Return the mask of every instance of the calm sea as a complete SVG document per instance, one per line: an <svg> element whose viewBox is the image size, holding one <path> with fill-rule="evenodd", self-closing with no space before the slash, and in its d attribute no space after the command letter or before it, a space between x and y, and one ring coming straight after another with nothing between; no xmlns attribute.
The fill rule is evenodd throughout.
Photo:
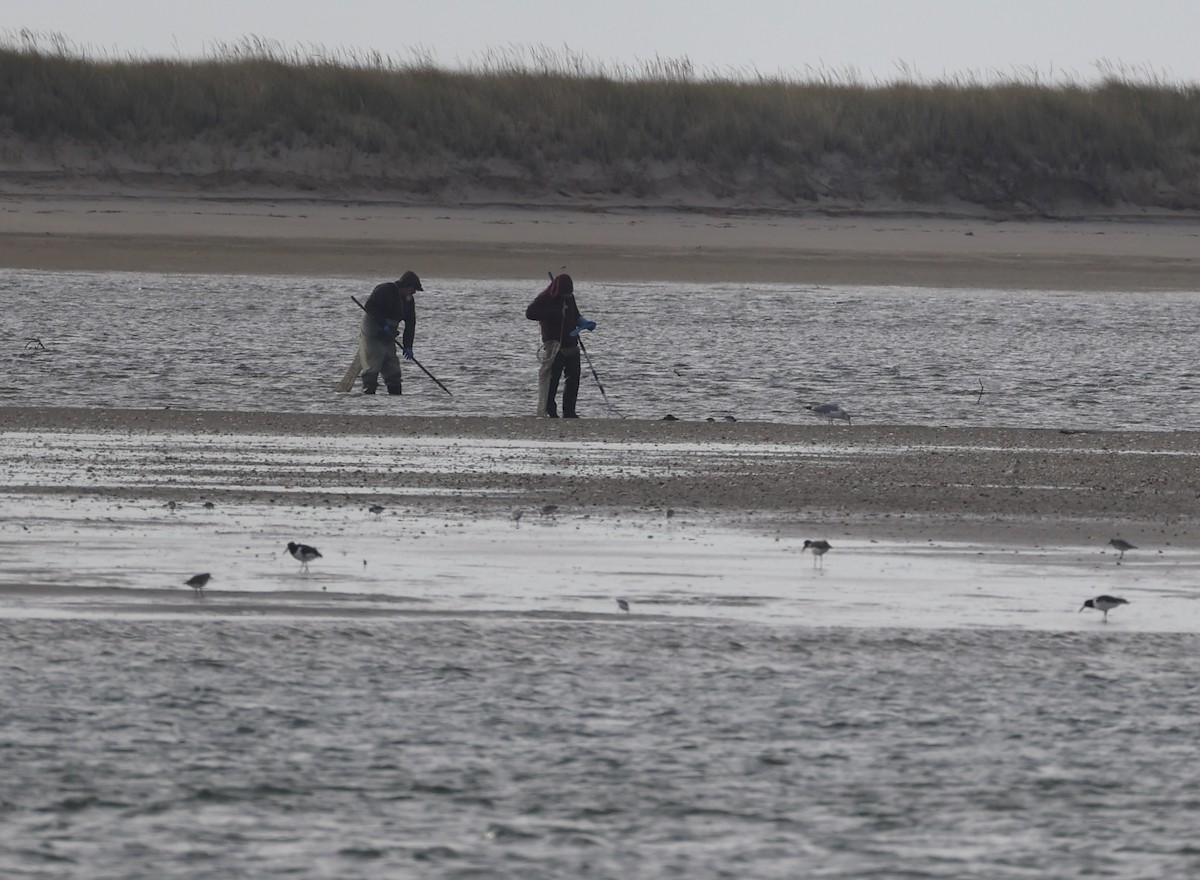
<svg viewBox="0 0 1200 880"><path fill-rule="evenodd" d="M1005 601L995 573L968 574L939 597L940 583L862 582L843 576L853 557L830 554L826 579L795 553L771 564L807 577L772 601L787 613L743 619L715 605L697 617L647 614L636 599L655 588L611 581L656 574L632 553L605 582L595 581L602 559L570 557L554 590L507 567L502 577L465 552L460 569L430 571L424 542L394 541L396 591L415 575L430 598L500 606L501 613L362 619L59 612L26 614L13 598L0 598L0 873L13 878L737 878L1158 878L1199 876L1200 636L1121 627L1166 605L1150 568L1084 563L1043 584L1043 565L1005 570L1022 584L1022 601ZM1171 430L1198 426L1194 334L1200 303L1195 295L600 285L577 279L582 310L599 324L587 347L613 404L629 416L807 421L804 403L837 400L860 422ZM522 312L541 284L425 281L415 353L455 394L451 397L410 369L403 401L331 392L354 354L357 307L371 285L341 280L0 271L0 402L15 406L155 407L322 412L517 415L531 410L537 330ZM15 568L33 556L50 580L136 587L187 561L187 538L227 545L291 590L301 578L279 547L284 522L332 527L305 509L141 510L128 530L119 504L16 490L0 494L0 582L44 582ZM951 626L888 625L885 613L852 628L804 623L835 604L847 616L891 585L916 592L931 614L969 594L983 611ZM1074 609L1100 582L1140 591L1107 625ZM712 530L703 549L730 570L778 574ZM754 598L765 590L750 573L721 592ZM593 601L612 614L530 614ZM607 413L591 382L580 407L589 418ZM616 612L610 593L636 589L634 614ZM1181 608L1197 596L1177 575L1168 591ZM544 528L568 549L581 523ZM692 566L686 523L679 538L677 568ZM403 520L409 538L437 525ZM3 482L19 486L19 451ZM328 552L328 570L358 563ZM216 532L197 524L204 515L223 518Z"/></svg>
<svg viewBox="0 0 1200 880"><path fill-rule="evenodd" d="M1200 427L1200 371L1195 352L1200 296L1193 293L1117 293L652 284L592 284L580 277L576 293L582 312L600 325L585 340L592 367L616 412L635 418L723 418L799 422L811 419L804 405L837 401L859 422L924 425L1184 429ZM8 367L0 377L0 404L21 405L414 413L424 415L523 415L531 412L536 385L537 326L524 318L524 308L544 284L536 276L527 283L427 279L418 300L417 359L453 392L449 397L415 367L408 368L403 402L331 393L353 358L360 314L350 295L364 299L372 285L361 281L227 276L18 272L0 269L0 356ZM610 416L586 363L580 412L591 417ZM24 348L31 337L39 338L48 351Z"/></svg>

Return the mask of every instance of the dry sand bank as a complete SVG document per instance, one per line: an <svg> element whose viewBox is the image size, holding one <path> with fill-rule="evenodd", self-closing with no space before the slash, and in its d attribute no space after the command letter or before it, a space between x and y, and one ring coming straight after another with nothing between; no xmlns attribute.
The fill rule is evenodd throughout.
<svg viewBox="0 0 1200 880"><path fill-rule="evenodd" d="M674 281L1094 290L1200 290L1200 221L1149 219L1058 221L999 221L930 215L841 216L704 213L669 209L482 207L456 208L293 198L225 198L159 194L86 196L28 193L0 195L0 266L25 269L241 273L389 278L410 267L430 278L540 278L548 267L567 266L576 277L594 281Z"/></svg>
<svg viewBox="0 0 1200 880"><path fill-rule="evenodd" d="M379 448L395 448L395 468L338 477L357 481L356 490L387 494L399 485L430 509L454 503L453 492L485 493L471 503L504 517L515 496L579 511L595 509L675 509L786 529L826 523L831 534L852 533L899 539L921 538L991 542L1104 544L1113 535L1186 547L1200 544L1196 513L1200 490L1200 432L1127 432L1065 433L1051 430L949 429L900 426L846 426L608 420L546 421L532 419L364 417L219 412L0 408L0 425L9 432L103 432L117 437L177 432L220 435L261 434L314 438L385 439L388 443L368 443L376 457ZM566 461L561 473L533 476L501 469L483 473L404 473L404 441L417 438L457 438L463 443L495 441L593 443L628 448L629 472L581 480ZM690 444L729 445L731 452L702 474L638 475L638 444L677 451L681 462L688 460ZM315 483L293 499L312 504L346 500ZM174 491L168 487L137 486L128 494L166 498ZM249 486L229 500L260 500L271 491ZM93 491L83 482L36 491L76 493ZM588 449L567 447L564 454L586 457ZM177 465L182 478L193 464L182 460Z"/></svg>

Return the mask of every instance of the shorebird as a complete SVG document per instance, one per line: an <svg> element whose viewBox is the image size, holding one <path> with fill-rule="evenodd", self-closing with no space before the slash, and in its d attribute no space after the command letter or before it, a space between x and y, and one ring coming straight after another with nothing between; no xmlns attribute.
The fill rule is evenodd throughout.
<svg viewBox="0 0 1200 880"><path fill-rule="evenodd" d="M836 403L826 403L824 404L815 404L806 406L806 409L816 416L826 419L830 424L835 420L843 420L850 424L852 417Z"/></svg>
<svg viewBox="0 0 1200 880"><path fill-rule="evenodd" d="M1086 608L1090 608L1102 611L1104 615L1103 622L1107 624L1107 615L1110 610L1124 604L1128 604L1128 601L1122 598L1106 595L1102 595L1085 601L1079 611L1080 612Z"/></svg>
<svg viewBox="0 0 1200 880"><path fill-rule="evenodd" d="M810 549L814 557L814 567L817 567L818 561L823 568L823 555L831 549L829 542L823 539L815 540L815 541L805 539L802 551Z"/></svg>
<svg viewBox="0 0 1200 880"><path fill-rule="evenodd" d="M368 510L371 514L374 514L377 518L383 513L385 509L383 506L375 504L369 507Z"/></svg>
<svg viewBox="0 0 1200 880"><path fill-rule="evenodd" d="M1123 558L1124 553L1129 550L1136 549L1138 548L1136 546L1119 538L1114 538L1109 541L1108 544L1118 550L1120 554L1117 561L1120 562Z"/></svg>
<svg viewBox="0 0 1200 880"><path fill-rule="evenodd" d="M616 601L618 606L621 611L628 613L630 612L630 607L628 601L624 599L617 599Z"/></svg>
<svg viewBox="0 0 1200 880"><path fill-rule="evenodd" d="M322 558L322 554L314 547L307 545L293 542L289 542L286 549L295 559L301 562L303 571L307 572L309 563L315 559Z"/></svg>
<svg viewBox="0 0 1200 880"><path fill-rule="evenodd" d="M194 589L196 596L203 597L203 589L211 579L209 572L195 575L187 580L184 584Z"/></svg>

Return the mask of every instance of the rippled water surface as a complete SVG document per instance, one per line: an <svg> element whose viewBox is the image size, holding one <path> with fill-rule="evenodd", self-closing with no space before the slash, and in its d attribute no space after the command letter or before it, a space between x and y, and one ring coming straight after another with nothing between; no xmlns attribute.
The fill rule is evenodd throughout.
<svg viewBox="0 0 1200 880"><path fill-rule="evenodd" d="M515 620L342 622L0 621L0 726L4 740L0 801L8 842L0 851L0 873L7 877L610 877L862 878L1188 877L1200 870L1195 732L1200 716L1200 653L1194 636L1006 631L798 630L725 624L683 625L619 618L610 623L546 624Z"/></svg>
<svg viewBox="0 0 1200 880"><path fill-rule="evenodd" d="M6 433L0 442L0 876L17 878L902 878L1190 877L1200 875L1200 780L1195 757L1200 705L1196 554L1172 547L1116 561L1098 547L900 546L839 534L824 566L801 554L796 534L723 525L694 512L540 513L536 498L512 498L524 521L476 511L489 472L538 474L557 467L553 445L459 444L441 437L412 441L404 458L411 473L452 468L470 487L453 511L432 514L397 491L382 514L369 514L350 474L363 463L346 440ZM804 403L837 400L861 422L1032 427L1194 429L1200 422L1194 336L1200 305L1196 295L595 284L579 278L581 309L601 325L586 344L615 409L629 416L807 421ZM538 330L522 313L542 284L425 279L415 353L454 393L453 398L409 367L403 400L333 392L355 352L359 299L372 285L345 280L0 271L0 404L448 415L530 414ZM579 453L581 480L617 471L651 476L681 465L661 449L616 444ZM286 540L314 535L326 552L310 575L280 551ZM1131 598L1108 622L1078 611L1081 598L1108 591ZM208 492L245 483L271 496L200 505ZM689 467L702 468L743 451L711 445L689 450ZM345 497L331 508L288 500L316 484ZM610 416L585 366L582 413ZM201 569L218 573L203 600L180 584ZM154 493L166 487L181 493L177 510Z"/></svg>
<svg viewBox="0 0 1200 880"><path fill-rule="evenodd" d="M1192 293L1094 293L656 284L592 284L577 278L579 306L600 328L586 338L589 356L616 412L635 417L722 418L803 422L805 403L837 401L860 422L1034 427L1191 429L1200 424L1200 370L1196 366L1194 328L1200 319L1200 298ZM420 298L416 357L454 393L450 398L414 367L407 371L404 402L332 392L355 351L359 312L349 297L369 295L371 283L335 279L0 271L0 295L5 303L0 350L8 369L0 381L0 402L12 405L102 406L519 416L533 411L538 327L524 318L524 308L544 283L535 276L527 283L427 279ZM582 411L589 417L610 415L585 364ZM39 337L50 351L25 351L25 337Z"/></svg>

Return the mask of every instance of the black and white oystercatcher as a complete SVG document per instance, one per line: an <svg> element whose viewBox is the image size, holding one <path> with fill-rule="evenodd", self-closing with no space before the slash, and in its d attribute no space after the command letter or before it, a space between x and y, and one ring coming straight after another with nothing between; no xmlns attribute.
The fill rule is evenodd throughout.
<svg viewBox="0 0 1200 880"><path fill-rule="evenodd" d="M307 572L309 563L315 559L322 558L322 554L314 547L302 543L289 542L286 549L294 558L302 564L302 571Z"/></svg>
<svg viewBox="0 0 1200 880"><path fill-rule="evenodd" d="M1103 622L1107 623L1107 615L1109 611L1121 605L1128 604L1128 601L1122 598L1106 595L1102 595L1085 601L1079 611L1089 608L1102 611L1104 615Z"/></svg>

